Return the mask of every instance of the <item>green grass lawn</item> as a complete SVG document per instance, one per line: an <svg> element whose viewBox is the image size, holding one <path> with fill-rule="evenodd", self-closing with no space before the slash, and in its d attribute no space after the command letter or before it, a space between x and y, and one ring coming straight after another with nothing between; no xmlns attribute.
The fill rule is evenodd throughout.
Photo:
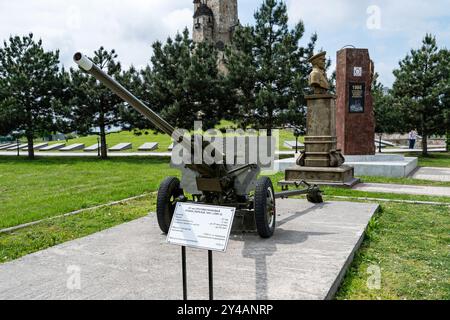
<svg viewBox="0 0 450 320"><path fill-rule="evenodd" d="M97 232L146 215L155 210L155 193L161 181L169 175L179 175L178 171L170 168L166 159L144 158L115 158L105 161L81 158L40 158L34 161L0 156L0 229L66 213L71 211L151 192L146 198L130 201L124 204L90 210L76 216L58 218L10 233L0 234L0 263L10 261L30 253ZM338 294L336 299L450 299L450 264L448 250L450 243L450 214L448 206L435 206L388 203L382 203L382 212L370 225L368 235L351 268ZM378 198L398 200L418 200L450 203L450 197L417 196L362 192L345 189L323 188L326 200L335 200L334 196ZM450 186L446 183L400 179L362 177L367 182ZM381 267L381 288L377 290L369 289L366 285L369 275L367 271L370 266ZM434 161L442 165L449 164L450 154L421 160L421 164ZM271 177L275 184L284 177L281 173Z"/></svg>
<svg viewBox="0 0 450 320"><path fill-rule="evenodd" d="M95 159L75 158L40 158L34 161L4 157L0 157L0 228L4 228L66 213L75 210L94 206L157 190L161 181L169 175L179 176L178 170L171 169L165 159L147 158L114 158L104 161L99 161ZM372 193L334 188L322 188L325 194L331 196L343 196L411 200L446 202L450 202L450 198L446 197L417 196L380 193ZM435 182L404 179L363 177L363 181L370 182L446 186L450 186L448 182ZM273 176L275 183L283 178L282 173Z"/></svg>
<svg viewBox="0 0 450 320"><path fill-rule="evenodd" d="M424 167L445 167L450 168L450 153L432 153L428 155L430 156L425 157L421 155L413 154L406 154L406 156L417 157L419 157L419 166Z"/></svg>
<svg viewBox="0 0 450 320"><path fill-rule="evenodd" d="M365 240L354 261L337 295L336 299L368 299L372 300L383 299L393 299L446 300L450 299L450 257L449 253L450 239L450 221L449 208L423 205L382 204L382 212L371 224ZM367 286L373 273L374 268L379 268L381 277L380 288Z"/></svg>
<svg viewBox="0 0 450 320"><path fill-rule="evenodd" d="M126 198L157 190L161 181L169 175L179 175L178 170L171 169L165 159L145 158L117 158L101 161L96 159L54 158L40 158L34 161L4 157L0 157L0 228L4 228L66 213L75 210Z"/></svg>
<svg viewBox="0 0 450 320"><path fill-rule="evenodd" d="M89 235L94 233L144 216L155 209L156 194L151 194L147 197L133 200L123 204L86 211L78 215L53 219L34 226L18 230L12 233L8 233L0 234L0 263L2 263L16 259L28 254L54 246L61 243Z"/></svg>

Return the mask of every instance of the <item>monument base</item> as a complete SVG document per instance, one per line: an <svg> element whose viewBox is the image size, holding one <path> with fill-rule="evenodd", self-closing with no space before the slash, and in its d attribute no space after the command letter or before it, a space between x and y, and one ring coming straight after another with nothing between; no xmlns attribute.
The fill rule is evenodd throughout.
<svg viewBox="0 0 450 320"><path fill-rule="evenodd" d="M354 178L354 168L345 165L338 167L330 167L326 168L322 167L307 167L295 166L288 168L285 172L285 180L280 182L280 185L292 185L299 181L304 180L311 184L329 186L352 187L360 182L359 178Z"/></svg>

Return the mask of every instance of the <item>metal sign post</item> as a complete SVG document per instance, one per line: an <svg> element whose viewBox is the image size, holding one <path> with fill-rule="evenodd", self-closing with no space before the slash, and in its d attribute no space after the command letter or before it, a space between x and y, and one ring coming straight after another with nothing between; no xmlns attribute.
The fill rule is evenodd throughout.
<svg viewBox="0 0 450 320"><path fill-rule="evenodd" d="M213 253L210 249L210 251L208 251L208 264L209 282L209 300L214 300L213 287Z"/></svg>
<svg viewBox="0 0 450 320"><path fill-rule="evenodd" d="M225 252L229 239L236 209L231 207L224 207L192 203L177 203L167 238L167 243L181 246L182 252L181 263L182 261L182 273L183 299L187 301L187 278L186 255L186 247L200 249L208 250L208 265L209 297L210 301L214 299L213 280L213 251Z"/></svg>
<svg viewBox="0 0 450 320"><path fill-rule="evenodd" d="M182 246L181 248L182 250L182 269L183 287L183 300L187 300L187 282L186 263L186 247Z"/></svg>

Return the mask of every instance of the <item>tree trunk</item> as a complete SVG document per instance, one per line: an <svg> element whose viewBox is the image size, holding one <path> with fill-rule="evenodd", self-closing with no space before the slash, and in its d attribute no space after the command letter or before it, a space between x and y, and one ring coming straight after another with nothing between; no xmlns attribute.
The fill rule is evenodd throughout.
<svg viewBox="0 0 450 320"><path fill-rule="evenodd" d="M33 161L35 157L34 152L34 143L33 145L34 134L33 117L30 108L26 107L27 117L27 127L25 131L27 139L28 147L28 158Z"/></svg>
<svg viewBox="0 0 450 320"><path fill-rule="evenodd" d="M380 133L379 136L379 152L381 155L382 151L382 133Z"/></svg>
<svg viewBox="0 0 450 320"><path fill-rule="evenodd" d="M28 157L30 160L34 160L35 158L34 150L34 146L33 135L29 133L27 134L28 152Z"/></svg>
<svg viewBox="0 0 450 320"><path fill-rule="evenodd" d="M105 127L103 123L100 127L100 145L101 155L101 159L107 159L108 156L107 153L106 136Z"/></svg>
<svg viewBox="0 0 450 320"><path fill-rule="evenodd" d="M446 151L449 152L450 152L450 130L447 130L446 137Z"/></svg>
<svg viewBox="0 0 450 320"><path fill-rule="evenodd" d="M423 150L422 152L423 156L428 156L428 134L426 133L424 133L422 142L422 150Z"/></svg>

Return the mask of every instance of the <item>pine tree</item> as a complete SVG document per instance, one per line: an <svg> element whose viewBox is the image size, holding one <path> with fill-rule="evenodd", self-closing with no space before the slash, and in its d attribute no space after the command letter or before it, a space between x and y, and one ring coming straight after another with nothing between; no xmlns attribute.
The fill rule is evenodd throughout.
<svg viewBox="0 0 450 320"><path fill-rule="evenodd" d="M372 84L372 90L374 109L376 124L375 132L378 134L381 141L383 134L390 134L398 132L404 131L405 125L403 121L403 117L401 115L401 111L398 105L394 103L391 93L378 80L379 76L377 72L374 76L374 80ZM381 152L381 142L380 144L380 154Z"/></svg>
<svg viewBox="0 0 450 320"><path fill-rule="evenodd" d="M124 71L117 79L121 84L126 84L126 88L146 104L153 109L154 108L148 100L143 98L148 97L146 93L146 88L142 74L150 73L148 65L145 70L138 70L132 65L128 70ZM120 118L122 122L123 129L131 131L134 130L135 134L139 135L140 133L139 129L152 129L156 130L151 122L144 117L132 107L127 104L122 104L119 109L120 114Z"/></svg>
<svg viewBox="0 0 450 320"><path fill-rule="evenodd" d="M403 116L406 120L409 129L418 129L420 134L423 138L423 155L428 155L428 136L435 134L444 134L449 127L446 127L445 112L449 108L448 103L445 103L444 98L445 93L450 85L450 75L449 62L450 56L447 50L439 50L434 36L427 34L423 40L422 47L416 50L413 50L401 61L398 69L393 72L396 77L393 90L394 97L401 106Z"/></svg>
<svg viewBox="0 0 450 320"><path fill-rule="evenodd" d="M288 26L287 6L283 1L271 0L265 0L255 15L256 25L238 28L233 38L233 45L227 51L226 65L229 71L227 79L229 87L233 90L240 124L244 127L250 125L255 127L268 129L268 133L277 126L288 124L298 126L305 126L305 119L306 107L305 94L308 90L308 76L311 71L311 67L307 60L313 55L317 35L313 35L307 47L302 47L299 43L304 34L304 26L301 21L291 30Z"/></svg>
<svg viewBox="0 0 450 320"><path fill-rule="evenodd" d="M100 83L94 78L81 69L70 69L72 83L71 90L72 90L71 111L72 126L78 133L85 134L94 134L93 129L98 128L100 132L95 132L99 135L101 147L101 159L107 159L107 144L106 140L107 130L114 126L121 126L122 122L120 115L120 106L124 103L121 99L109 89ZM114 50L108 51L101 47L94 54L92 61L103 70L111 76L117 78L121 76L121 65L117 60L117 55Z"/></svg>
<svg viewBox="0 0 450 320"><path fill-rule="evenodd" d="M62 106L58 101L62 90L61 81L61 75L59 71L59 52L44 51L41 40L35 41L32 33L27 36L20 37L18 36L10 37L8 41L4 41L4 45L0 50L0 130L1 134L7 134L14 130L24 133L28 143L28 155L29 159L34 159L34 149L33 140L40 134L56 130L55 121L59 113L58 106Z"/></svg>

